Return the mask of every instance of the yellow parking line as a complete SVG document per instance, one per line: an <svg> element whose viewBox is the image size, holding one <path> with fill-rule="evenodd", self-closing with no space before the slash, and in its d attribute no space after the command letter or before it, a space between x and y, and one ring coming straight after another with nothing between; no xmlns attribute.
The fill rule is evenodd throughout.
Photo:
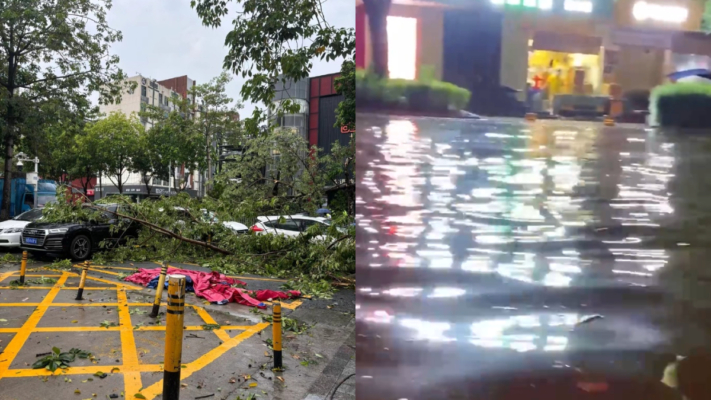
<svg viewBox="0 0 711 400"><path fill-rule="evenodd" d="M65 375L92 374L99 372L110 374L113 368L118 368L119 370L118 374L125 374L125 365L107 365L101 366L96 365L92 366L83 366L71 367L63 370L59 369L53 373L45 369L14 369L8 370L7 377L30 377L56 375ZM161 365L157 364L143 364L133 369L139 374L141 372L159 372L163 370ZM127 392L127 398L131 398L133 394L129 397Z"/></svg>
<svg viewBox="0 0 711 400"><path fill-rule="evenodd" d="M143 387L140 372L134 371L139 365L138 356L128 306L125 305L128 303L126 292L122 290L117 291L119 306L119 321L122 352L124 363L124 378L125 392L129 397L136 393Z"/></svg>
<svg viewBox="0 0 711 400"><path fill-rule="evenodd" d="M200 307L194 307L194 308L198 314L203 320L207 324L212 324L219 325L212 317L209 313L206 312L204 308ZM215 329L211 331L213 332L224 342L230 339L230 336L224 331L220 329Z"/></svg>
<svg viewBox="0 0 711 400"><path fill-rule="evenodd" d="M134 290L142 290L143 288L144 287L134 285L132 284L124 284L119 282L106 280L104 279L93 277L87 275L87 279L104 283L115 285L124 288L128 288Z"/></svg>
<svg viewBox="0 0 711 400"><path fill-rule="evenodd" d="M165 326L161 325L154 326L141 326L135 330L142 331L160 331L165 330ZM246 330L251 328L251 326L240 326L230 325L228 326L221 326L219 330ZM202 326L186 326L183 330L194 331L204 330Z"/></svg>
<svg viewBox="0 0 711 400"><path fill-rule="evenodd" d="M186 367L181 369L181 381L191 376L192 374L208 365L219 357L245 340L269 326L269 323L260 323L251 327L247 330L236 336L224 342L220 345L212 349L202 356L190 363L186 364ZM163 381L162 379L157 382L142 390L141 393L148 399L152 399L161 394L163 386Z"/></svg>
<svg viewBox="0 0 711 400"><path fill-rule="evenodd" d="M301 302L303 301L297 300L290 303L281 303L282 308L286 308L292 310L294 310L303 303ZM264 301L263 303L268 305L272 305L273 303L274 302Z"/></svg>
<svg viewBox="0 0 711 400"><path fill-rule="evenodd" d="M59 292L61 286L65 283L68 278L66 274L62 274L58 281L45 297L38 307L26 321L23 325L21 329L6 346L0 362L0 379L6 376L6 373L10 366L32 332L36 327L42 317Z"/></svg>
<svg viewBox="0 0 711 400"><path fill-rule="evenodd" d="M1 281L7 278L12 276L15 272L18 272L19 274L19 271L9 271L11 272L7 272L0 274L0 281Z"/></svg>
<svg viewBox="0 0 711 400"><path fill-rule="evenodd" d="M94 268L88 268L88 270L97 272L102 273L118 276L123 274L120 273L109 271L102 270Z"/></svg>
<svg viewBox="0 0 711 400"><path fill-rule="evenodd" d="M104 331L113 332L122 330L120 326L105 327L97 326L75 326L73 327L37 327L32 330L32 332L92 332L97 331L102 332ZM131 328L135 331L163 331L166 329L165 325L151 325L147 326L141 326L137 328ZM251 328L251 326L228 325L219 327L222 330L246 330ZM24 328L0 328L0 333L16 333ZM202 325L198 326L188 326L184 327L184 330L191 331L198 331L205 330Z"/></svg>

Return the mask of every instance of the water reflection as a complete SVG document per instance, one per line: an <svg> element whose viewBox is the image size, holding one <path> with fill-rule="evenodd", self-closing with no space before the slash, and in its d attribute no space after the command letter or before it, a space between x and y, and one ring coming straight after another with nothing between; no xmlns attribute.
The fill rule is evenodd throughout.
<svg viewBox="0 0 711 400"><path fill-rule="evenodd" d="M404 120L390 120L383 125L371 124L361 134L368 143L358 149L368 153L361 158L357 203L358 215L359 238L358 269L390 268L462 271L473 274L495 274L503 278L534 285L562 287L585 283L600 276L631 285L649 285L668 261L666 250L648 246L649 228L657 227L675 213L669 199L668 184L674 176L675 157L674 145L651 133L639 130L617 135L603 135L595 125L582 123L568 126L562 123L527 125L521 123L499 124L448 123L435 120L422 120L416 123ZM413 296L442 297L436 289L401 292ZM391 287L387 294L400 293Z"/></svg>

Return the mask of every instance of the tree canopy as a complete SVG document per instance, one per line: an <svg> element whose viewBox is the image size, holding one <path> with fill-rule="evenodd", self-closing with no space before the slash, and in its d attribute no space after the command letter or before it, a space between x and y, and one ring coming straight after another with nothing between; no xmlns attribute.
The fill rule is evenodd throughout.
<svg viewBox="0 0 711 400"><path fill-rule="evenodd" d="M121 33L108 25L106 15L111 6L110 0L6 0L0 2L0 128L5 162L3 175L6 179L11 177L15 143L33 110L54 100L67 105L79 97L88 98L90 93L99 92L101 102L110 102L119 96L125 75L118 67L119 58L110 52L110 45L121 40ZM9 218L10 194L11 185L4 185L2 201L0 208L0 219Z"/></svg>

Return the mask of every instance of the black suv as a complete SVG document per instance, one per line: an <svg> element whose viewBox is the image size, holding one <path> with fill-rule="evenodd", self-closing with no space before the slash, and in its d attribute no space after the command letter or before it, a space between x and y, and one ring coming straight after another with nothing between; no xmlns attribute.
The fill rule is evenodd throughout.
<svg viewBox="0 0 711 400"><path fill-rule="evenodd" d="M54 223L32 222L25 227L21 236L21 249L35 255L46 254L58 254L70 257L74 260L81 261L88 259L92 253L100 249L100 243L105 240L111 245L124 242L128 239L137 237L140 224L128 219L120 220L116 214L117 211L123 214L129 211L121 206L114 204L96 205L104 209L98 221L69 223ZM113 233L111 227L120 223L120 228Z"/></svg>

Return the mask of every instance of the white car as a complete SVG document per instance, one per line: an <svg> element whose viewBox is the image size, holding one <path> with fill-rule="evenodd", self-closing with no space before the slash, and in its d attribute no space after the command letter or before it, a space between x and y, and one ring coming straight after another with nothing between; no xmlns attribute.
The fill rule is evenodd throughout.
<svg viewBox="0 0 711 400"><path fill-rule="evenodd" d="M16 216L12 219L0 223L0 247L5 248L20 247L20 238L23 230L26 225L41 218L42 216L42 209L32 209Z"/></svg>
<svg viewBox="0 0 711 400"><path fill-rule="evenodd" d="M285 220L280 224L280 216L261 216L257 217L258 222L250 229L258 234L279 234L289 236L298 236L309 227L315 224L320 224L327 228L331 223L330 219L322 217L312 217L304 215L294 215L290 216L282 216ZM320 239L325 239L325 236L319 236Z"/></svg>
<svg viewBox="0 0 711 400"><path fill-rule="evenodd" d="M245 225L241 223L234 221L220 221L213 212L202 209L201 212L202 212L203 220L208 221L212 223L220 223L224 226L230 229L235 233L242 234L248 232L249 228Z"/></svg>

